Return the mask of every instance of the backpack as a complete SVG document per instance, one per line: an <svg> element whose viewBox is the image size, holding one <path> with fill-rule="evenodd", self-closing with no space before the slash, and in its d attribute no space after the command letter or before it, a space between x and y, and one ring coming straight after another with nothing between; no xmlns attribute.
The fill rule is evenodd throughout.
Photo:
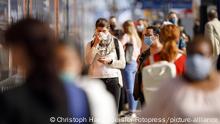
<svg viewBox="0 0 220 124"><path fill-rule="evenodd" d="M119 43L118 39L114 38L114 42L116 50L117 58L119 61L120 57L120 50L119 45L118 41Z"/></svg>
<svg viewBox="0 0 220 124"><path fill-rule="evenodd" d="M143 88L144 98L147 103L149 103L150 100L151 102L152 96L158 90L160 86L163 82L163 81L167 79L174 78L176 75L176 67L174 63L172 63L165 61L161 61L147 66L143 68L142 72Z"/></svg>

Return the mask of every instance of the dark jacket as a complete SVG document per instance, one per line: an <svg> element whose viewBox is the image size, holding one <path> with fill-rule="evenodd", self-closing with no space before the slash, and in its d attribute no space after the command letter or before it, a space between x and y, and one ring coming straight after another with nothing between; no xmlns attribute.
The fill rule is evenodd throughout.
<svg viewBox="0 0 220 124"><path fill-rule="evenodd" d="M142 89L142 71L144 64L145 60L150 56L150 49L149 49L145 51L140 55L141 56L137 59L139 59L139 63L138 70L135 76L135 80L134 91L133 96L134 94L134 99L136 100L140 100L140 101L143 105L145 101L144 99L144 95Z"/></svg>
<svg viewBox="0 0 220 124"><path fill-rule="evenodd" d="M42 74L37 74L29 77L23 85L19 87L10 90L1 94L0 103L0 124L49 124L50 122L50 118L53 117L68 117L67 99L63 83L59 82L59 79L57 79L51 76L41 75Z"/></svg>

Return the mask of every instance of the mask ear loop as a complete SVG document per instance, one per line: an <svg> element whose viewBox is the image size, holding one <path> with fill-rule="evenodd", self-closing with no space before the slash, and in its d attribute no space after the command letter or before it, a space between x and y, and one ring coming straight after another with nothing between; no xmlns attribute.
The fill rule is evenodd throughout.
<svg viewBox="0 0 220 124"><path fill-rule="evenodd" d="M151 41L153 42L155 40L155 36L150 36Z"/></svg>

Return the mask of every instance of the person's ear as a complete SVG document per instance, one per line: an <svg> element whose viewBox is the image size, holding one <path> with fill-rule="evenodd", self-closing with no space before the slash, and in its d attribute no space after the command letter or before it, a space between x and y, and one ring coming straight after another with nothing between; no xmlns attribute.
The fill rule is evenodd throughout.
<svg viewBox="0 0 220 124"><path fill-rule="evenodd" d="M155 34L154 36L158 39L159 39L159 34Z"/></svg>

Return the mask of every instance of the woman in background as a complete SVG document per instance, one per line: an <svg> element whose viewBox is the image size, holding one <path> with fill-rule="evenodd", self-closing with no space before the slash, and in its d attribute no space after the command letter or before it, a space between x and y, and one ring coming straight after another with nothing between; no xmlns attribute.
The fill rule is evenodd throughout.
<svg viewBox="0 0 220 124"><path fill-rule="evenodd" d="M146 61L145 66L152 64L156 62L165 60L169 62L173 63L176 65L176 69L177 75L182 75L185 69L185 65L186 57L184 53L179 49L177 45L180 37L180 29L175 25L173 25L169 24L171 25L166 25L161 28L160 35L160 40L162 43L163 47L161 51L161 52L158 53L153 55L154 56L150 56L148 60Z"/></svg>
<svg viewBox="0 0 220 124"><path fill-rule="evenodd" d="M56 55L56 49L58 45L55 38L54 33L49 26L49 25L43 22L36 19L29 18L25 18L13 24L6 30L5 35L5 42L3 42L4 47L7 47L11 50L13 67L17 67L18 69L22 71L22 76L25 77L25 83L21 86L10 90L4 93L1 99L0 114L4 113L0 118L0 123L9 124L47 124L51 122L56 122L56 117L86 117L84 118L90 117L89 106L82 106L87 113L87 115L79 114L80 110L71 108L76 107L79 101L73 99L77 97L77 93L82 93L82 89L75 88L71 95L76 96L71 98L69 96L69 91L73 91L72 87L67 84L62 82L59 78L59 72L57 68ZM85 121L83 123L89 123L91 122Z"/></svg>
<svg viewBox="0 0 220 124"><path fill-rule="evenodd" d="M129 112L128 114L132 116L135 116L135 112L137 107L137 101L134 100L133 92L134 88L135 75L137 71L137 59L140 53L141 45L142 44L137 32L135 28L135 26L133 22L129 20L130 21L126 21L123 25L124 35L121 41L123 45L125 50L126 66L124 70L123 71L124 82L124 86L126 90L127 97L129 105Z"/></svg>

